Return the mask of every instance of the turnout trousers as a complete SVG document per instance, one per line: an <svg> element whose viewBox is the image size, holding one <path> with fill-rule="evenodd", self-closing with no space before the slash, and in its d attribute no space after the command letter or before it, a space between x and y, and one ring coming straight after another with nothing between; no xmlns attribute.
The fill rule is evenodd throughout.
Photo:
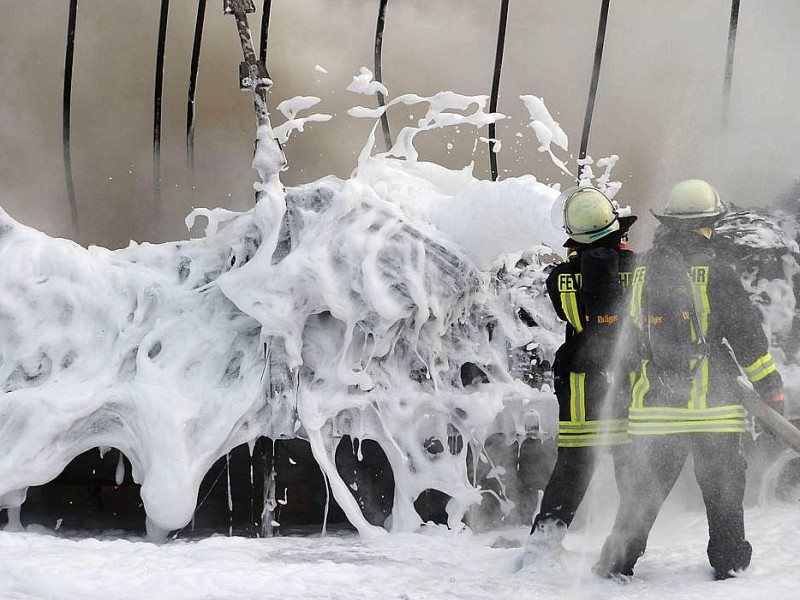
<svg viewBox="0 0 800 600"><path fill-rule="evenodd" d="M710 563L718 576L724 577L732 571L746 568L750 562L752 548L745 538L743 511L746 463L741 449L741 433L686 433L680 434L634 436L632 460L634 473L633 488L622 494L621 502L611 534L603 546L600 559L595 568L598 573L632 575L635 563L645 550L649 533L666 498L676 482L689 453L693 456L695 478L700 488L706 511L709 535L707 554Z"/></svg>
<svg viewBox="0 0 800 600"><path fill-rule="evenodd" d="M631 479L632 471L629 461L631 444L613 446L560 447L554 468L543 494L541 507L533 522L532 534L536 531L537 525L541 522L553 521L563 523L567 528L572 522L576 512L584 497L596 469L597 462L602 452L610 452L612 456L617 487L621 495Z"/></svg>

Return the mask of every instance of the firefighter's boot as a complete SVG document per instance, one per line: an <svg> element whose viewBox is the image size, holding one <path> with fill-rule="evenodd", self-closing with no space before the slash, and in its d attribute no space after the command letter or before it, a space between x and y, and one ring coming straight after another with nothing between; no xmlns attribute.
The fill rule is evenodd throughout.
<svg viewBox="0 0 800 600"><path fill-rule="evenodd" d="M552 565L557 562L564 549L563 540L567 531L566 523L558 519L543 519L537 523L527 541L522 559L522 569L538 565Z"/></svg>

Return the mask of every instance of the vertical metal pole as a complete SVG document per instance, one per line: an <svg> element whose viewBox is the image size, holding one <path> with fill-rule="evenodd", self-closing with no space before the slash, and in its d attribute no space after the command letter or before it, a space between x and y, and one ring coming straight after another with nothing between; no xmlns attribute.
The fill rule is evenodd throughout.
<svg viewBox="0 0 800 600"><path fill-rule="evenodd" d="M71 94L76 26L77 16L78 0L70 0L66 41L62 113L62 142L63 160L68 200L70 207L71 221L76 234L78 230L78 212L75 194L71 160Z"/></svg>
<svg viewBox="0 0 800 600"><path fill-rule="evenodd" d="M380 0L379 12L377 20L374 51L374 63L375 77L376 81L382 82L382 45L388 0ZM392 147L392 142L388 119L385 110L381 117L381 121L385 146L387 151ZM385 107L385 96L379 91L377 94L378 103L380 107Z"/></svg>
<svg viewBox="0 0 800 600"><path fill-rule="evenodd" d="M188 92L187 111L186 137L187 151L187 161L190 172L194 172L194 149L195 105L196 91L200 52L201 48L204 23L204 18L206 6L206 0L199 0L197 12L191 61Z"/></svg>
<svg viewBox="0 0 800 600"><path fill-rule="evenodd" d="M263 78L266 74L266 68L258 59L253 48L251 33L244 12L234 12L245 64L247 65L255 107L258 125L269 124L267 105L267 94L272 82L266 83Z"/></svg>
<svg viewBox="0 0 800 600"><path fill-rule="evenodd" d="M234 16L236 23L244 60L240 65L239 79L241 89L249 91L253 100L258 128L265 126L271 130L267 102L267 95L272 83L269 77L264 64L256 55L250 30L247 19L247 14L255 12L255 6L253 0L223 0L223 13ZM278 169L286 168L286 159L280 144L274 139L268 140L257 138L257 145L264 143L270 144L274 143L281 154L281 160ZM264 182L278 173L260 173Z"/></svg>
<svg viewBox="0 0 800 600"><path fill-rule="evenodd" d="M278 522L276 512L279 506L277 500L276 484L277 476L275 462L274 448L271 460L264 463L264 471L263 507L261 517L261 524L260 533L261 537L275 537L278 532L278 528L273 524Z"/></svg>
<svg viewBox="0 0 800 600"><path fill-rule="evenodd" d="M168 18L169 0L161 0L161 6L155 71L154 94L153 141L154 203L156 214L160 214L161 206L161 124L162 102L164 55L165 51L166 35Z"/></svg>
<svg viewBox="0 0 800 600"><path fill-rule="evenodd" d="M509 6L509 0L502 0L501 7L496 49L494 70L491 94L490 99L490 113L496 112L498 99L503 57ZM491 177L494 182L498 179L498 170L496 153L495 149L496 141L496 124L493 122L489 124L489 153Z"/></svg>
<svg viewBox="0 0 800 600"><path fill-rule="evenodd" d="M734 59L740 4L740 0L732 0L730 17L725 70L723 88L723 124L727 123L731 90Z"/></svg>
<svg viewBox="0 0 800 600"><path fill-rule="evenodd" d="M266 64L268 41L268 32L270 20L271 8L271 0L264 0L262 10L262 16L260 32L260 51L259 56L262 63Z"/></svg>
<svg viewBox="0 0 800 600"><path fill-rule="evenodd" d="M602 59L607 22L610 0L602 0L601 10L598 28L592 74L583 127L579 156L580 160L586 157L593 113L599 78Z"/></svg>

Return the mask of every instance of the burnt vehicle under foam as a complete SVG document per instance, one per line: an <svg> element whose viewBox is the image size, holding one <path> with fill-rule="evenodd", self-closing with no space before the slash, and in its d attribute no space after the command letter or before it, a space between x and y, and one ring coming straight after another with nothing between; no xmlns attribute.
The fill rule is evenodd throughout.
<svg viewBox="0 0 800 600"><path fill-rule="evenodd" d="M760 209L743 209L735 206L717 223L716 231L720 253L729 258L755 303L764 316L765 328L770 339L773 355L782 373L795 375L800 364L800 323L796 302L800 294L800 245L800 227L797 220L800 215L800 186L793 190L777 201L774 208ZM750 436L746 436L746 453L748 460L748 498L750 502L778 500L796 502L800 496L800 458L781 441L762 431L759 425L750 420ZM796 425L800 425L800 390L791 383L798 380L796 376L784 377L786 398L785 417Z"/></svg>
<svg viewBox="0 0 800 600"><path fill-rule="evenodd" d="M370 220L369 236L386 234L376 260L402 311L393 322L367 310L350 332L334 310L310 310L302 332L303 366L291 368L286 338L259 334L258 322L217 296L200 298L224 307L224 313L197 306L196 293L205 294L223 276L246 268L263 249L264 232L252 224L252 213L230 216L209 238L153 247L145 244L98 257L70 245L73 261L93 263L90 273L112 267L117 281L120 267L135 269L140 279L107 291L110 299L131 302L125 330L114 334L105 364L117 384L133 381L171 355L193 354L187 337L172 338L170 320L183 332L187 301L209 319L238 324L230 349L197 357L219 373L220 393L236 394L234 387L257 375L264 396L237 421L242 432L228 437L203 472L192 506L191 521L164 531L234 531L261 536L309 522L352 520L352 513L336 508L330 472L319 466L329 456L338 478L370 524L391 528L401 494L406 515L416 513L412 520L454 523L472 519L476 526L530 521L537 490L544 486L554 455L552 440L557 430L555 402L549 390L549 359L560 337L560 327L544 294L545 269L555 256L546 246L500 260L489 273L481 273L459 252L411 221L368 202L340 210L339 183L289 190L275 250L261 260L278 267L305 243L303 228L333 211L339 227L326 227L346 243L346 226ZM150 509L142 487L142 449L137 450L136 403L119 391L106 399L102 387L94 392L98 408L73 424L45 424L62 432L61 446L21 460L53 476L15 472L19 491L4 490L11 526L36 522L65 528L142 529ZM5 469L37 442L36 410L46 411L52 392L77 372L83 380L102 364L85 365L74 336L93 326L108 329L101 313L83 312L80 305L88 291L80 271L64 283L57 274L31 279L24 272L7 284L47 299L51 293L66 313L36 312L45 321L67 317L58 339L27 340L40 348L36 364L7 348L4 406L7 427L17 422ZM355 377L339 389L342 396L314 431L298 403L298 392L331 372L330 357L345 341L342 355ZM437 288L438 315L416 323L418 296L409 288L395 257L408 249L425 252L414 276ZM7 220L6 242L14 249L36 243L59 256L62 244ZM15 306L8 337L18 340L37 305L21 311ZM380 381L384 373L405 373L397 392ZM347 267L341 276L348 286L363 276ZM180 378L198 370L190 364L176 372ZM209 410L196 399L190 406L208 416ZM160 287L143 285L156 272ZM366 382L372 368L378 392ZM106 290L95 287L93 296L102 298ZM57 296L66 284L72 296ZM129 338L130 349L116 347ZM292 289L282 280L277 289Z"/></svg>

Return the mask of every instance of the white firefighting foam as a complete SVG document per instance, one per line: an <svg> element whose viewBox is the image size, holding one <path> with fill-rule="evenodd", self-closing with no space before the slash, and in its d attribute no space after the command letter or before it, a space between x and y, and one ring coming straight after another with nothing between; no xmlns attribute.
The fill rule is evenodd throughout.
<svg viewBox="0 0 800 600"><path fill-rule="evenodd" d="M484 113L486 99L445 92L427 99L407 94L389 102L428 103L428 112L417 127L404 129L390 154L371 156L374 131L350 180L328 178L285 192L278 178L282 156L268 126L260 126L254 167L260 175L257 204L248 212L198 209L186 220L209 219L204 238L155 245L134 243L116 252L51 238L0 213L0 323L0 379L4 392L0 410L0 507L10 507L12 521L28 487L49 482L78 454L94 447L117 447L131 460L153 538L186 525L192 517L201 480L214 462L233 448L262 436L307 438L337 500L362 535L385 531L367 522L333 465L334 444L342 434L380 442L392 467L396 489L389 530L410 531L421 523L412 502L423 489L437 489L450 496L449 522L454 528L483 492L469 483L466 448L480 457L486 436L501 431L511 440L530 435L549 438L556 433L556 406L552 393L531 388L510 374L508 350L536 342L548 356L559 343L560 330L538 279L504 284L490 271L518 269L519 258L535 266L563 239L546 218L558 192L529 176L497 182L477 181L468 167L458 172L418 160L412 139L426 129L469 124L479 127L500 116ZM461 438L461 447L430 454L424 441ZM462 383L461 369L476 364L485 375L484 383ZM522 307L542 327L536 340L517 312Z"/></svg>

